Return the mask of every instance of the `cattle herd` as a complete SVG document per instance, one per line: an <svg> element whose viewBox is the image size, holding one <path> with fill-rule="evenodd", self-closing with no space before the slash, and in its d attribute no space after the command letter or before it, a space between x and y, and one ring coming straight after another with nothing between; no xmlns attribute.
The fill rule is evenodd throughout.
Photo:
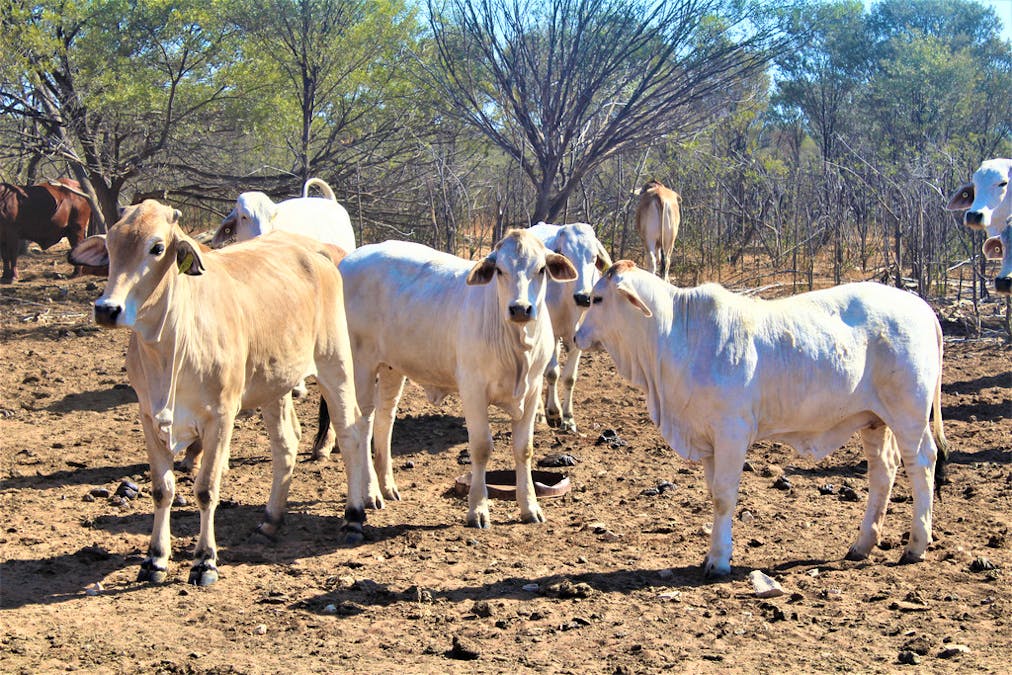
<svg viewBox="0 0 1012 675"><path fill-rule="evenodd" d="M18 239L31 238L45 248L66 235L76 273L86 267L108 268L108 283L93 307L97 324L132 330L125 367L138 397L151 475L155 522L138 580L164 582L170 555L169 511L176 493L173 462L183 451L192 462L200 526L189 582L204 586L218 580L214 519L235 420L241 411L260 407L270 439L273 480L259 535L272 540L280 533L301 432L291 397L305 394L304 378L315 375L322 395L313 457L326 458L336 444L343 459L348 491L340 540L351 545L363 541L366 510L401 498L391 462L391 440L403 385L410 378L435 402L456 391L460 396L472 465L466 523L479 529L491 526L485 477L493 440L488 419L491 404L509 415L520 519L527 524L546 521L530 476L537 420L574 432L573 393L581 350L605 349L621 375L645 393L649 415L670 447L686 459L701 461L714 515L703 573L717 577L731 573L732 523L747 449L756 441L773 438L819 460L860 432L868 464L869 492L866 514L846 557L863 560L880 540L890 491L901 464L912 484L913 522L900 562L918 562L932 539L932 495L942 484L946 445L940 409L942 335L934 310L915 295L873 283L849 284L772 301L745 298L712 283L684 290L666 282L680 219L680 195L653 180L641 189L636 218L651 270L626 260L613 262L589 224L545 225L509 231L476 263L414 243L390 241L357 247L348 215L324 181L309 179L301 197L277 203L259 191L243 193L206 248L183 231L177 210L151 199L126 208L107 236L84 237L91 208L76 182L66 180L24 188L0 185L0 228L4 283L15 281ZM952 197L947 208L965 211L964 224L989 231L984 254L1004 260L994 288L1008 295L1012 276L1012 200L1007 189L1012 159L987 160ZM561 345L569 357L560 369ZM313 186L324 198L307 196Z"/></svg>

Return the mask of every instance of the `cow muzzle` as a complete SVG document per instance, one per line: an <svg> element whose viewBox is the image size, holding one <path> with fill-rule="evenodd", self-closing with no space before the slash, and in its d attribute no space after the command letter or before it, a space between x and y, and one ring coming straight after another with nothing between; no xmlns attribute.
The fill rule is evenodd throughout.
<svg viewBox="0 0 1012 675"><path fill-rule="evenodd" d="M976 228L983 227L983 213L980 211L967 211L964 215L964 224L969 227Z"/></svg>
<svg viewBox="0 0 1012 675"><path fill-rule="evenodd" d="M1009 296L1007 295L1012 295L1012 277L997 277L994 282L995 286L995 291L999 294Z"/></svg>
<svg viewBox="0 0 1012 675"><path fill-rule="evenodd" d="M117 319L122 313L122 306L116 303L100 300L94 304L94 317L97 324L108 327L115 327L117 324Z"/></svg>
<svg viewBox="0 0 1012 675"><path fill-rule="evenodd" d="M509 319L513 322L518 323L526 323L532 320L534 315L534 307L529 303L514 303L508 306Z"/></svg>
<svg viewBox="0 0 1012 675"><path fill-rule="evenodd" d="M589 308L591 304L591 297L589 293L576 293L572 296L577 306Z"/></svg>

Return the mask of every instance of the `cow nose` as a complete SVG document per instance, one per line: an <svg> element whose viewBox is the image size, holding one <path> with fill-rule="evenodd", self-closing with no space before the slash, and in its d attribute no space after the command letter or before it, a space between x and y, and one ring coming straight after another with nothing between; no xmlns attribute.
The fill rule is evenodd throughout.
<svg viewBox="0 0 1012 675"><path fill-rule="evenodd" d="M964 216L964 221L966 225L980 225L982 221L983 216L982 212L978 211L967 211Z"/></svg>
<svg viewBox="0 0 1012 675"><path fill-rule="evenodd" d="M533 310L533 306L528 303L514 303L509 306L509 317L513 322L523 323L531 320Z"/></svg>
<svg viewBox="0 0 1012 675"><path fill-rule="evenodd" d="M94 306L94 314L96 323L106 326L115 326L117 318L120 314L122 310L121 306L117 304L101 302L96 302Z"/></svg>
<svg viewBox="0 0 1012 675"><path fill-rule="evenodd" d="M997 277L995 280L995 289L998 294L1008 295L1012 294L1012 277Z"/></svg>
<svg viewBox="0 0 1012 675"><path fill-rule="evenodd" d="M575 302L578 306L585 307L590 307L591 303L591 299L589 293L576 293L573 297Z"/></svg>

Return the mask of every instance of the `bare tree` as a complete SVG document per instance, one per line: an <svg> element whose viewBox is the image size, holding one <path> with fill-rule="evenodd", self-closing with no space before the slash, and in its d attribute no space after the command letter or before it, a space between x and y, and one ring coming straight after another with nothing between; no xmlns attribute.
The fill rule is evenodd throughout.
<svg viewBox="0 0 1012 675"><path fill-rule="evenodd" d="M537 194L531 221L552 219L561 212L584 176L616 152L643 147L666 135L681 136L693 132L745 92L737 85L745 76L765 67L773 50L782 48L786 39L772 12L758 13L751 3L726 3L719 0L673 0L659 3L636 0L448 0L442 7L429 0L430 23L436 46L435 64L427 71L447 101L446 113L462 117L521 165Z"/></svg>

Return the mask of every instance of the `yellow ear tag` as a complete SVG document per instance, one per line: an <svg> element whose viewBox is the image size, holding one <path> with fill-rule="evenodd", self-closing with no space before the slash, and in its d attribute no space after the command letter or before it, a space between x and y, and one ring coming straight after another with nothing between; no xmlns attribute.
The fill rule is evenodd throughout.
<svg viewBox="0 0 1012 675"><path fill-rule="evenodd" d="M184 274L188 272L192 266L194 262L194 257L193 253L188 251L182 260L178 262L178 269L179 273Z"/></svg>

